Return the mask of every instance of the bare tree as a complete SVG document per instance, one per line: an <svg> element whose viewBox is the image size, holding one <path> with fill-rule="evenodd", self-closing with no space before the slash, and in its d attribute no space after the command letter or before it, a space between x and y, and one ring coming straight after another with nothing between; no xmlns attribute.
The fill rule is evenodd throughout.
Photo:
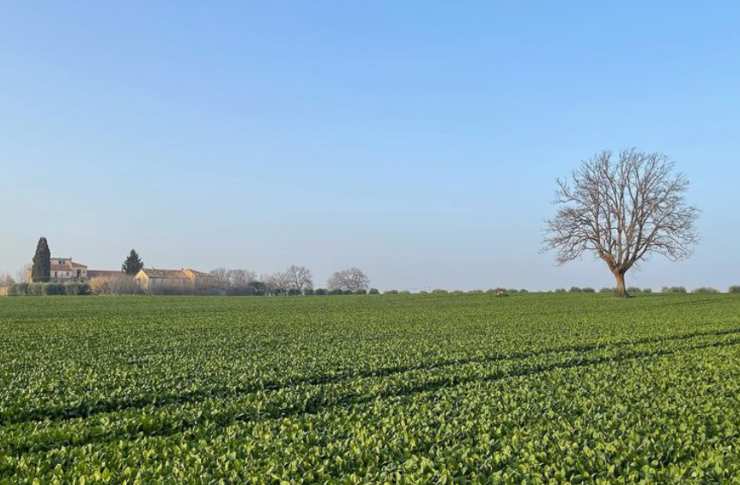
<svg viewBox="0 0 740 485"><path fill-rule="evenodd" d="M229 288L229 284L228 269L221 267L210 271L210 274L216 281L217 286L221 288Z"/></svg>
<svg viewBox="0 0 740 485"><path fill-rule="evenodd" d="M252 271L244 269L232 269L227 271L225 276L228 283L229 287L234 288L246 288L250 282L257 280L256 274Z"/></svg>
<svg viewBox="0 0 740 485"><path fill-rule="evenodd" d="M0 274L0 287L9 287L15 284L15 280L8 274L2 273L4 274Z"/></svg>
<svg viewBox="0 0 740 485"><path fill-rule="evenodd" d="M273 295L280 295L285 294L290 287L290 280L286 272L277 272L271 274L263 275L261 278L268 292Z"/></svg>
<svg viewBox="0 0 740 485"><path fill-rule="evenodd" d="M334 273L327 283L328 289L336 290L349 291L366 290L369 286L370 281L363 271L355 267L340 271Z"/></svg>
<svg viewBox="0 0 740 485"><path fill-rule="evenodd" d="M26 264L22 269L18 271L16 275L16 279L18 283L30 283L30 278L32 266L31 264Z"/></svg>
<svg viewBox="0 0 740 485"><path fill-rule="evenodd" d="M657 153L643 153L632 149L621 152L615 161L610 151L605 151L586 161L572 175L570 181L559 179L556 204L559 208L554 218L547 221L546 249L558 250L557 261L561 264L577 259L585 252L591 252L604 261L616 279L618 296L627 296L625 285L625 272L652 254L659 254L675 261L689 257L698 238L694 228L699 211L685 203L685 194L689 185L688 179L682 174L674 172L674 163L664 155Z"/></svg>
<svg viewBox="0 0 740 485"><path fill-rule="evenodd" d="M297 291L303 292L308 289L313 289L313 284L311 271L307 267L292 265L286 270L285 275L288 281L288 289L299 290Z"/></svg>

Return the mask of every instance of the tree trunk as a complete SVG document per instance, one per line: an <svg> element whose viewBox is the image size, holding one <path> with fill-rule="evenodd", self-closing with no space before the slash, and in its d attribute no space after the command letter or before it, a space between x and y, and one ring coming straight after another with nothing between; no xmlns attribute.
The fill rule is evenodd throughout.
<svg viewBox="0 0 740 485"><path fill-rule="evenodd" d="M627 297L629 296L626 290L625 281L625 272L619 271L615 271L614 275L616 279L616 295L620 297Z"/></svg>

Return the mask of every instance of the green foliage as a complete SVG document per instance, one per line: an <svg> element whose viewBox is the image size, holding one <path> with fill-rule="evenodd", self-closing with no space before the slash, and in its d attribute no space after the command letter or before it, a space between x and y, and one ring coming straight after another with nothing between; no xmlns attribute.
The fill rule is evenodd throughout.
<svg viewBox="0 0 740 485"><path fill-rule="evenodd" d="M585 287L581 289L582 294L583 293L595 293L595 288Z"/></svg>
<svg viewBox="0 0 740 485"><path fill-rule="evenodd" d="M25 296L28 294L28 290L29 284L27 283L17 283L10 286L8 290L8 296Z"/></svg>
<svg viewBox="0 0 740 485"><path fill-rule="evenodd" d="M574 286L569 289L569 293L582 293L582 289L579 287Z"/></svg>
<svg viewBox="0 0 740 485"><path fill-rule="evenodd" d="M140 257L134 249L132 249L129 255L125 260L122 266L121 271L130 276L135 276L144 267L144 263Z"/></svg>
<svg viewBox="0 0 740 485"><path fill-rule="evenodd" d="M728 292L734 294L740 293L740 285L734 285L729 288Z"/></svg>
<svg viewBox="0 0 740 485"><path fill-rule="evenodd" d="M45 237L41 237L38 242L32 265L31 276L32 282L37 283L49 282L51 275L51 264L50 259L51 255L48 243Z"/></svg>
<svg viewBox="0 0 740 485"><path fill-rule="evenodd" d="M663 287L661 291L662 293L675 294L686 294L687 292L686 288L684 287L679 286L676 286L672 287Z"/></svg>
<svg viewBox="0 0 740 485"><path fill-rule="evenodd" d="M391 298L298 298L154 297L1 299L0 385L0 483L500 483L732 483L740 474L740 378L740 300L733 295L665 295L659 298L616 299L583 294L559 295L540 294L503 298L480 295Z"/></svg>
<svg viewBox="0 0 740 485"><path fill-rule="evenodd" d="M326 289L322 288L319 288L314 290L314 294L316 295L323 296L328 294L329 293Z"/></svg>
<svg viewBox="0 0 740 485"><path fill-rule="evenodd" d="M368 293L368 294L373 295L379 295L380 293L380 291L379 290L375 288L371 288Z"/></svg>
<svg viewBox="0 0 740 485"><path fill-rule="evenodd" d="M701 287L693 290L693 293L698 294L715 294L720 292L717 289L709 287Z"/></svg>

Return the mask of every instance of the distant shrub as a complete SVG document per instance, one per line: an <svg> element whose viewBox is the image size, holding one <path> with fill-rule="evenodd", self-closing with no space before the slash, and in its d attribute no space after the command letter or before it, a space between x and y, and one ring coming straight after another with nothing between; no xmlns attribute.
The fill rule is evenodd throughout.
<svg viewBox="0 0 740 485"><path fill-rule="evenodd" d="M734 285L730 287L728 291L729 293L736 294L740 293L740 285Z"/></svg>
<svg viewBox="0 0 740 485"><path fill-rule="evenodd" d="M583 290L579 287L574 286L569 289L569 293L581 293L582 291Z"/></svg>
<svg viewBox="0 0 740 485"><path fill-rule="evenodd" d="M75 282L73 283L68 283L64 284L64 294L70 296L82 296L89 295L91 292L90 285L86 283L81 283Z"/></svg>
<svg viewBox="0 0 740 485"><path fill-rule="evenodd" d="M604 287L599 290L599 293L605 294L608 293L615 293L616 289L614 288Z"/></svg>
<svg viewBox="0 0 740 485"><path fill-rule="evenodd" d="M45 291L45 284L43 283L29 283L27 291L27 295L32 296L42 296L46 294Z"/></svg>
<svg viewBox="0 0 740 485"><path fill-rule="evenodd" d="M717 289L709 287L699 287L701 288L694 289L692 293L697 294L715 294L720 292Z"/></svg>
<svg viewBox="0 0 740 485"><path fill-rule="evenodd" d="M642 293L647 294L652 294L653 291L652 288L643 288L642 291Z"/></svg>
<svg viewBox="0 0 740 485"><path fill-rule="evenodd" d="M290 288L292 289L288 289L287 294L289 296L298 296L302 295L302 291L300 289L294 288Z"/></svg>
<svg viewBox="0 0 740 485"><path fill-rule="evenodd" d="M519 291L516 289L507 289L506 292L507 293L512 295L517 294L518 294Z"/></svg>
<svg viewBox="0 0 740 485"><path fill-rule="evenodd" d="M581 292L586 293L595 293L595 288L585 287L581 289Z"/></svg>
<svg viewBox="0 0 740 485"><path fill-rule="evenodd" d="M60 283L47 283L42 285L42 294L49 296L54 296L65 295L65 285Z"/></svg>
<svg viewBox="0 0 740 485"><path fill-rule="evenodd" d="M379 295L380 293L380 291L379 290L375 288L371 288L368 293L371 295Z"/></svg>
<svg viewBox="0 0 740 485"><path fill-rule="evenodd" d="M445 289L433 289L431 293L437 295L448 294L448 291Z"/></svg>
<svg viewBox="0 0 740 485"><path fill-rule="evenodd" d="M629 294L638 294L642 293L642 290L638 287L629 287L628 286L627 291Z"/></svg>
<svg viewBox="0 0 740 485"><path fill-rule="evenodd" d="M454 290L449 293L452 295L458 295L456 296L464 295L465 293L464 291L460 290Z"/></svg>
<svg viewBox="0 0 740 485"><path fill-rule="evenodd" d="M28 294L28 290L29 284L27 283L18 283L11 285L8 289L8 296L25 296Z"/></svg>
<svg viewBox="0 0 740 485"><path fill-rule="evenodd" d="M479 295L485 293L481 290L471 290L467 292L467 294L474 295Z"/></svg>
<svg viewBox="0 0 740 485"><path fill-rule="evenodd" d="M330 295L342 295L345 293L340 289L332 289L327 293Z"/></svg>
<svg viewBox="0 0 740 485"><path fill-rule="evenodd" d="M526 289L520 289L519 292L521 294L525 294L530 292Z"/></svg>
<svg viewBox="0 0 740 485"><path fill-rule="evenodd" d="M303 294L307 296L311 296L315 294L315 290L312 288L308 288L304 290Z"/></svg>
<svg viewBox="0 0 740 485"><path fill-rule="evenodd" d="M567 293L567 290L563 288L558 288L554 290L554 292L559 294L563 293Z"/></svg>
<svg viewBox="0 0 740 485"><path fill-rule="evenodd" d="M314 295L320 296L324 296L328 294L329 293L327 289L323 288L318 288L314 290Z"/></svg>
<svg viewBox="0 0 740 485"><path fill-rule="evenodd" d="M662 293L679 294L683 294L687 293L687 291L685 287L677 286L673 286L675 287L663 287L661 291Z"/></svg>
<svg viewBox="0 0 740 485"><path fill-rule="evenodd" d="M384 292L384 294L389 295L398 295L399 293L399 291L397 290L388 290Z"/></svg>
<svg viewBox="0 0 740 485"><path fill-rule="evenodd" d="M355 296L356 295L367 295L367 293L368 293L366 289L358 289L354 291Z"/></svg>
<svg viewBox="0 0 740 485"><path fill-rule="evenodd" d="M354 293L354 291L347 289L342 292L343 295L353 295Z"/></svg>

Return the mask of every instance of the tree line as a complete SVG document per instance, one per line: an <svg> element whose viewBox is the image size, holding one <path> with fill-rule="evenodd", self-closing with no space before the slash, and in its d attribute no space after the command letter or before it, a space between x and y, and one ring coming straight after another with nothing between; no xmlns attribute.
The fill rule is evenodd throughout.
<svg viewBox="0 0 740 485"><path fill-rule="evenodd" d="M256 272L245 269L236 269L218 268L211 271L210 275L214 278L216 287L225 290L226 294L261 295L292 295L355 294L376 294L380 291L369 287L370 281L367 275L361 269L354 267L335 272L328 280L325 288L315 288L312 272L306 266L291 265L286 270L258 276Z"/></svg>

